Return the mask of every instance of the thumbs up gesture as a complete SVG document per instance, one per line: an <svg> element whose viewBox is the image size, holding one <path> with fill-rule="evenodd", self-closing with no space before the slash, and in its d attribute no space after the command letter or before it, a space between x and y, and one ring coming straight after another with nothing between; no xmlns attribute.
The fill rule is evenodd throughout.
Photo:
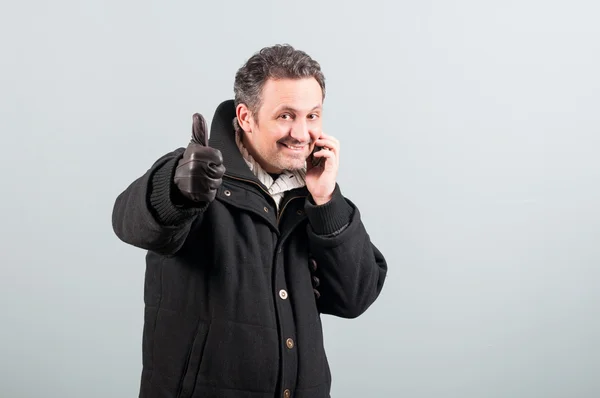
<svg viewBox="0 0 600 398"><path fill-rule="evenodd" d="M217 190L221 184L225 169L221 152L217 149L209 147L208 142L208 131L205 118L196 112L193 116L192 138L185 151L183 157L179 162L174 175L174 182L183 196L190 200L199 204L213 201L216 195Z"/></svg>

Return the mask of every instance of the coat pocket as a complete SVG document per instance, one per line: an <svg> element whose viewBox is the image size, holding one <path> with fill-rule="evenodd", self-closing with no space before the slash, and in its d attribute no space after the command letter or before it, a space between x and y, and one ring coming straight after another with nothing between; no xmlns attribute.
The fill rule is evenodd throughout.
<svg viewBox="0 0 600 398"><path fill-rule="evenodd" d="M177 396L179 398L189 398L193 396L194 388L199 368L202 362L205 348L210 330L210 324L202 321L199 321L193 342L189 351L185 367L182 374L182 378Z"/></svg>

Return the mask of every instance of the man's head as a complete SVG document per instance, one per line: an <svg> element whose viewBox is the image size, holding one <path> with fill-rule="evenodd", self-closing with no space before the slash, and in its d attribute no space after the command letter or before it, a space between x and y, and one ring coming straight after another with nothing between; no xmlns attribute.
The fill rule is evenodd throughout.
<svg viewBox="0 0 600 398"><path fill-rule="evenodd" d="M250 58L236 73L234 87L237 122L243 131L243 143L253 157L267 172L278 173L284 170L300 169L305 166L305 162L314 147L314 141L321 135L321 124L322 108L325 95L325 79L319 64L304 52L287 45L278 45L264 48Z"/></svg>

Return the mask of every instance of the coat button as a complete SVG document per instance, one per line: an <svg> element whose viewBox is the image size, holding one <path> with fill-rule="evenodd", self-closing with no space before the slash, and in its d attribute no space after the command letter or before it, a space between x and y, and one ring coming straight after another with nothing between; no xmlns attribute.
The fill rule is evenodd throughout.
<svg viewBox="0 0 600 398"><path fill-rule="evenodd" d="M320 293L317 289L313 289L315 295L318 300L320 297Z"/></svg>
<svg viewBox="0 0 600 398"><path fill-rule="evenodd" d="M269 210L265 205L264 210L266 212L270 211Z"/></svg>
<svg viewBox="0 0 600 398"><path fill-rule="evenodd" d="M228 190L225 190L224 193L226 196L230 196L231 194L232 193Z"/></svg>
<svg viewBox="0 0 600 398"><path fill-rule="evenodd" d="M288 349L292 349L294 347L294 343L293 339L289 338L286 341L286 345Z"/></svg>
<svg viewBox="0 0 600 398"><path fill-rule="evenodd" d="M314 276L312 278L313 285L315 288L319 286L320 285L320 281L318 277Z"/></svg>
<svg viewBox="0 0 600 398"><path fill-rule="evenodd" d="M280 298L284 300L287 299L288 295L289 294L285 291L287 290L281 289L279 292L279 294Z"/></svg>
<svg viewBox="0 0 600 398"><path fill-rule="evenodd" d="M299 210L301 209L297 210L297 215L303 215L304 214L303 210Z"/></svg>
<svg viewBox="0 0 600 398"><path fill-rule="evenodd" d="M289 389L285 389L284 392L283 397L286 398L290 398L291 396L291 391Z"/></svg>
<svg viewBox="0 0 600 398"><path fill-rule="evenodd" d="M316 273L317 267L316 259L315 261L312 257L310 260L311 269L314 273L315 271Z"/></svg>

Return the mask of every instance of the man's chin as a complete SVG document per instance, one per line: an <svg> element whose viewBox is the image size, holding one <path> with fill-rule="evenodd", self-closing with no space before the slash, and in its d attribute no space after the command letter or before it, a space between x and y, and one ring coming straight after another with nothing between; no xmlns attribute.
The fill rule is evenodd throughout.
<svg viewBox="0 0 600 398"><path fill-rule="evenodd" d="M269 163L269 170L288 171L294 171L301 170L306 168L306 155L302 154L298 154L291 156L281 156L281 154L278 154L273 157Z"/></svg>
<svg viewBox="0 0 600 398"><path fill-rule="evenodd" d="M292 172L304 169L306 165L305 161L296 161L294 162L287 162L275 165L274 165L277 169Z"/></svg>
<svg viewBox="0 0 600 398"><path fill-rule="evenodd" d="M288 166L286 169L286 170L291 171L296 171L301 170L306 168L306 162L304 161L300 162L296 162L292 164L288 165Z"/></svg>

